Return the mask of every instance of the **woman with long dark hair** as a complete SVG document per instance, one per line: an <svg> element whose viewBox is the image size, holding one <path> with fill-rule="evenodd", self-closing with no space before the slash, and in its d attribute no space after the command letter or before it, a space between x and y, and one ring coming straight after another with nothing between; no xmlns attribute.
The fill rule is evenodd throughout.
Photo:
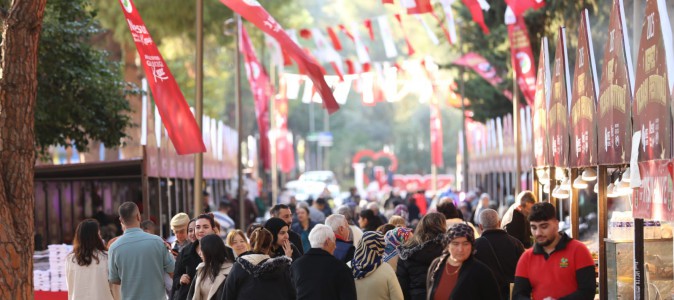
<svg viewBox="0 0 674 300"><path fill-rule="evenodd" d="M217 234L217 229L215 221L211 214L200 214L193 223L195 224L195 234L196 240L182 249L176 260L171 295L173 300L188 300L187 296L191 285L196 276L197 266L203 262L199 254L200 248L200 240L206 236L213 234ZM233 260L233 254L230 259Z"/></svg>
<svg viewBox="0 0 674 300"><path fill-rule="evenodd" d="M444 248L444 234L446 230L445 216L439 213L429 213L422 218L416 228L413 236L405 243L398 248L399 258L397 265L396 272L400 285L403 291L405 300L426 300L426 283L427 271L433 260L441 255Z"/></svg>
<svg viewBox="0 0 674 300"><path fill-rule="evenodd" d="M73 244L73 252L68 255L66 261L66 275L69 300L87 299L102 300L114 300L111 284L108 281L108 259L107 250L100 235L100 229L98 221L91 219L86 219L79 223L77 227Z"/></svg>
<svg viewBox="0 0 674 300"><path fill-rule="evenodd" d="M225 245L221 238L218 235L212 234L204 237L200 240L200 250L203 262L197 266L197 276L191 285L188 294L187 299L194 300L217 300L224 297L224 284L234 262L227 257Z"/></svg>
<svg viewBox="0 0 674 300"><path fill-rule="evenodd" d="M274 242L273 234L268 230L264 228L257 228L250 234L251 249L251 254L245 255L237 258L236 262L232 268L225 283L225 288L224 299L228 300L249 299L261 299L292 300L296 299L296 291L290 276L290 269L291 259L284 255L273 258L270 257L271 249Z"/></svg>

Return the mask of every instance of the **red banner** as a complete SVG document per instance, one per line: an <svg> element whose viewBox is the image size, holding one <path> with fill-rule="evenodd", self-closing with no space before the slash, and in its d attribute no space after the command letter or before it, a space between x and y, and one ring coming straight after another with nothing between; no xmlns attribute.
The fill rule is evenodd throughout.
<svg viewBox="0 0 674 300"><path fill-rule="evenodd" d="M674 169L674 164L669 160L653 160L645 162L639 162L639 171L642 182L641 187L633 190L633 217L652 220L669 221L674 221L673 189L672 172Z"/></svg>
<svg viewBox="0 0 674 300"><path fill-rule="evenodd" d="M442 121L442 117L438 102L434 97L430 104L430 129L431 151L431 162L433 166L439 167L443 167L443 138Z"/></svg>
<svg viewBox="0 0 674 300"><path fill-rule="evenodd" d="M484 16L482 10L483 10L484 0L461 0L466 6L472 15L473 21L477 23L482 29L485 34L489 34L490 32L484 21Z"/></svg>
<svg viewBox="0 0 674 300"><path fill-rule="evenodd" d="M502 83L502 78L498 77L496 70L492 66L485 58L478 54L473 52L471 52L466 54L457 60L452 63L456 65L468 67L475 71L479 75L493 86L498 88L498 84ZM512 94L509 90L501 91L508 99L512 101Z"/></svg>
<svg viewBox="0 0 674 300"><path fill-rule="evenodd" d="M270 150L268 134L268 108L269 98L273 91L269 78L264 68L260 64L252 44L246 31L245 27L241 26L241 52L244 56L246 73L250 83L251 92L252 92L255 104L255 109L260 137L260 148L259 148L262 164L265 170L270 170Z"/></svg>
<svg viewBox="0 0 674 300"><path fill-rule="evenodd" d="M522 92L527 103L533 107L536 90L536 76L535 71L536 69L533 57L529 35L526 25L523 18L518 17L516 23L508 25L508 32L511 48L511 61L515 69L517 77L517 82Z"/></svg>
<svg viewBox="0 0 674 300"><path fill-rule="evenodd" d="M339 110L339 104L336 102L331 90L325 81L319 65L313 60L308 57L300 48L287 34L279 23L255 0L219 0L224 4L263 31L273 37L280 43L282 48L297 62L300 71L311 79L315 87L321 96L324 108L331 114Z"/></svg>
<svg viewBox="0 0 674 300"><path fill-rule="evenodd" d="M131 0L119 0L135 44L152 93L160 115L169 137L175 147L178 154L182 155L205 152L206 150L200 130L181 91L148 31L140 15Z"/></svg>
<svg viewBox="0 0 674 300"><path fill-rule="evenodd" d="M415 4L407 9L407 14L411 15L414 14L423 14L428 13L433 11L433 7L430 0L409 0L406 2L412 2Z"/></svg>
<svg viewBox="0 0 674 300"><path fill-rule="evenodd" d="M560 167L568 167L569 140L568 119L568 105L571 96L569 68L568 67L565 28L560 26L556 47L552 77L551 92L547 117L548 125L546 134L549 140L550 152L553 166Z"/></svg>
<svg viewBox="0 0 674 300"><path fill-rule="evenodd" d="M533 109L533 127L532 125L534 143L533 147L534 161L534 167L540 167L549 166L550 161L549 156L548 131L548 114L547 103L550 96L550 71L548 53L548 42L546 37L542 37L541 48L539 59L539 63L536 81L536 88L535 99Z"/></svg>
<svg viewBox="0 0 674 300"><path fill-rule="evenodd" d="M289 173L295 166L294 150L292 141L290 140L291 136L287 128L288 112L288 99L286 96L286 86L285 79L281 76L280 83L279 93L276 98L275 113L275 123L276 127L275 136L277 159L277 164L283 173Z"/></svg>

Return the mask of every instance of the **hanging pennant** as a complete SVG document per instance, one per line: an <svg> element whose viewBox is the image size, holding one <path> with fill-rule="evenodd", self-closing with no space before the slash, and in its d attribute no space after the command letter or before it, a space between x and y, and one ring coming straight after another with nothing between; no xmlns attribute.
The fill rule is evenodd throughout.
<svg viewBox="0 0 674 300"><path fill-rule="evenodd" d="M434 32L433 32L425 21L422 17L418 15L414 15L414 16L421 24L429 38L434 45L438 45L439 43L439 41L437 37Z"/></svg>
<svg viewBox="0 0 674 300"><path fill-rule="evenodd" d="M461 0L466 6L469 10L472 16L474 22L476 22L482 29L485 34L489 34L490 32L484 21L484 16L482 10L488 11L490 7L488 3L484 0Z"/></svg>
<svg viewBox="0 0 674 300"><path fill-rule="evenodd" d="M362 101L363 105L370 106L375 106L374 91L374 76L372 72L365 72L367 73L362 73L360 77L362 93Z"/></svg>
<svg viewBox="0 0 674 300"><path fill-rule="evenodd" d="M408 49L408 56L412 56L415 52L415 51L411 44L404 27L401 16L400 14L395 14L394 16L398 22L403 33Z"/></svg>
<svg viewBox="0 0 674 300"><path fill-rule="evenodd" d="M441 5L445 14L446 24L446 30L444 27L445 32L450 44L454 44L457 40L457 36L454 18L453 13L451 6L455 0L440 0ZM434 14L437 20L440 20L438 16Z"/></svg>
<svg viewBox="0 0 674 300"><path fill-rule="evenodd" d="M348 78L343 81L337 84L336 85L334 90L333 93L336 100L340 105L345 105L351 88L352 83L352 79Z"/></svg>
<svg viewBox="0 0 674 300"><path fill-rule="evenodd" d="M342 46L340 41L337 36L333 28L331 27L327 27L328 36L330 37L332 43L335 50L340 51L342 50Z"/></svg>
<svg viewBox="0 0 674 300"><path fill-rule="evenodd" d="M398 55L395 44L393 38L389 22L386 15L377 17L377 21L379 25L381 37L383 42L384 47L387 58L392 58Z"/></svg>
<svg viewBox="0 0 674 300"><path fill-rule="evenodd" d="M368 31L369 35L371 40L374 41L374 34L371 20L370 19L366 19L364 22L364 25Z"/></svg>
<svg viewBox="0 0 674 300"><path fill-rule="evenodd" d="M357 55L358 59L364 70L366 73L369 69L370 65L370 57L368 52L366 48L361 41L358 28L358 24L355 22L351 24L351 33L353 36Z"/></svg>
<svg viewBox="0 0 674 300"><path fill-rule="evenodd" d="M302 80L302 76L300 75L288 74L284 74L285 81L286 87L286 98L294 100L298 99L299 95L300 88Z"/></svg>

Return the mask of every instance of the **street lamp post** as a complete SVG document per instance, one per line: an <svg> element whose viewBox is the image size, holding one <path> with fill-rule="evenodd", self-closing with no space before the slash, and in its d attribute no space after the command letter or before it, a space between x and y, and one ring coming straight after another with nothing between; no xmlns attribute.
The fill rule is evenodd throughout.
<svg viewBox="0 0 674 300"><path fill-rule="evenodd" d="M203 110L203 27L203 0L196 0L196 65L195 118L198 125L200 134L202 134L203 126L202 122ZM202 191L203 171L203 153L195 153L194 198L194 217L198 216L202 211L203 197Z"/></svg>

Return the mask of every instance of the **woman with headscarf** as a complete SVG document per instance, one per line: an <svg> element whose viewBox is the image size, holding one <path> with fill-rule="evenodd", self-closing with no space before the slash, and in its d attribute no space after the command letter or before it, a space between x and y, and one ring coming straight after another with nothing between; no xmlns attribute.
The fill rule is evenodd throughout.
<svg viewBox="0 0 674 300"><path fill-rule="evenodd" d="M383 263L384 245L385 247L384 237L380 232L372 231L367 231L363 236L355 251L353 260L349 263L355 282L357 295L357 299L380 300L404 300L403 293L399 284L394 270L389 264Z"/></svg>
<svg viewBox="0 0 674 300"><path fill-rule="evenodd" d="M456 224L449 229L446 235L447 246L442 255L433 261L428 270L426 285L428 293L427 300L463 299L490 300L501 299L499 287L491 269L473 257L474 232L471 227L465 224Z"/></svg>
<svg viewBox="0 0 674 300"><path fill-rule="evenodd" d="M397 269L397 263L399 258L398 247L408 241L413 234L413 232L410 228L398 227L389 231L385 235L385 251L383 261L391 265L394 271Z"/></svg>
<svg viewBox="0 0 674 300"><path fill-rule="evenodd" d="M397 265L396 272L398 279L406 300L426 300L426 277L429 267L433 260L440 256L444 248L443 240L446 230L445 219L444 215L437 213L429 213L422 218L417 226L412 238L398 248L399 254L399 259Z"/></svg>
<svg viewBox="0 0 674 300"><path fill-rule="evenodd" d="M273 217L266 221L264 228L271 232L273 237L273 241L271 249L270 256L274 258L281 256L285 256L292 259L293 261L301 256L300 252L289 240L289 236L288 232L289 228L288 224L283 220L279 218Z"/></svg>

